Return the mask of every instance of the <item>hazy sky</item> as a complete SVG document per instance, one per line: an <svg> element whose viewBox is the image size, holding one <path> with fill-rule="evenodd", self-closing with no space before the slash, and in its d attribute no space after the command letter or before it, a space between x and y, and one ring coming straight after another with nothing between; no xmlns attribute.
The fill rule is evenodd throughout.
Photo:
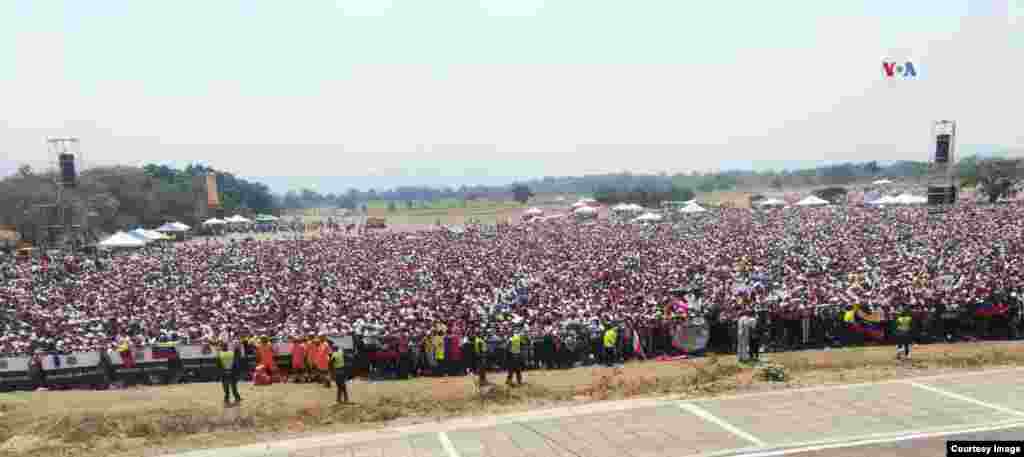
<svg viewBox="0 0 1024 457"><path fill-rule="evenodd" d="M0 160L45 162L44 135L80 135L87 163L202 160L245 176L415 175L432 176L480 175L501 176L571 175L607 171L668 171L718 168L721 164L766 160L927 159L931 121L948 117L960 121L960 143L1024 147L1020 110L1024 99L1024 0L930 1L462 0L176 0L100 0L94 1L0 0ZM920 74L914 81L884 79L882 60L912 61Z"/></svg>

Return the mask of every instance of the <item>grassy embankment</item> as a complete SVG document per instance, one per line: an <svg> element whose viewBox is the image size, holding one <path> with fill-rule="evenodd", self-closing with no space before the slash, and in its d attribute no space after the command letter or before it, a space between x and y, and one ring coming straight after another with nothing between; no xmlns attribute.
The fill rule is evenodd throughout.
<svg viewBox="0 0 1024 457"><path fill-rule="evenodd" d="M895 361L892 347L768 354L767 359L783 368L788 379L774 383L761 378L757 369L738 364L734 356L714 356L679 362L635 362L618 369L583 368L561 371L527 371L527 386L509 390L499 386L483 400L474 387L472 377L418 379L375 383L353 382L349 388L356 405L334 406L334 391L319 386L282 384L265 387L241 386L244 402L239 408L223 409L219 384L209 383L98 392L77 391L0 394L0 456L140 455L142 449L177 450L235 445L319 433L352 431L391 424L430 421L448 417L493 414L594 401L649 396L678 396L684 398L773 389L871 381L951 371L1024 365L1024 344L967 343L915 347L913 363Z"/></svg>

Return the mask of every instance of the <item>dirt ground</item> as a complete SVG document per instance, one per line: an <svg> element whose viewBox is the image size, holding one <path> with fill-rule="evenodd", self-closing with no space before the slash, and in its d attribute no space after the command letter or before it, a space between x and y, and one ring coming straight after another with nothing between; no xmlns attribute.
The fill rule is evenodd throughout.
<svg viewBox="0 0 1024 457"><path fill-rule="evenodd" d="M526 386L510 389L499 387L482 398L471 376L375 382L353 381L349 386L354 405L334 405L334 390L315 385L280 384L258 387L246 383L239 387L244 401L240 407L227 409L222 406L220 385L213 383L150 387L104 391L44 391L0 394L0 456L140 455L142 449L162 452L234 445L320 433L332 433L437 420L448 417L496 414L613 399L650 396L675 396L687 398L774 389L873 381L954 371L1024 364L1024 344L991 342L914 347L913 362L896 361L893 347L877 347L765 354L765 363L780 366L787 378L780 382L768 382L760 368L737 363L734 355L711 356L679 361L635 361L618 368L582 367L566 370L525 372ZM492 373L491 381L504 381L504 374Z"/></svg>

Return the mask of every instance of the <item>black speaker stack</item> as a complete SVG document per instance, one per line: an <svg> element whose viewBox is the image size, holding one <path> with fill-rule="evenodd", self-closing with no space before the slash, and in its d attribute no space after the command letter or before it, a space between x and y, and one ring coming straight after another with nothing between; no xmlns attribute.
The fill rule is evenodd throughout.
<svg viewBox="0 0 1024 457"><path fill-rule="evenodd" d="M77 175L75 167L75 158L74 154L64 153L58 156L61 175L61 184L67 188L74 188L77 184Z"/></svg>
<svg viewBox="0 0 1024 457"><path fill-rule="evenodd" d="M955 203L957 199L957 190L956 186L934 186L928 188L928 205L950 205Z"/></svg>

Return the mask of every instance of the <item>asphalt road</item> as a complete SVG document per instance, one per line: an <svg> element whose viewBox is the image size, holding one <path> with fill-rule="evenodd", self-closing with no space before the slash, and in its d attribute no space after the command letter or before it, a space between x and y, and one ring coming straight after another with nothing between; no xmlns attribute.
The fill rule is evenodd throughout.
<svg viewBox="0 0 1024 457"><path fill-rule="evenodd" d="M783 454L792 457L860 457L864 456L907 457L934 457L947 455L946 446L949 440L968 440L987 441L992 440L1007 441L1024 440L1024 426L1002 430L961 434L932 438L916 439L891 443L828 449L812 451L796 452Z"/></svg>

